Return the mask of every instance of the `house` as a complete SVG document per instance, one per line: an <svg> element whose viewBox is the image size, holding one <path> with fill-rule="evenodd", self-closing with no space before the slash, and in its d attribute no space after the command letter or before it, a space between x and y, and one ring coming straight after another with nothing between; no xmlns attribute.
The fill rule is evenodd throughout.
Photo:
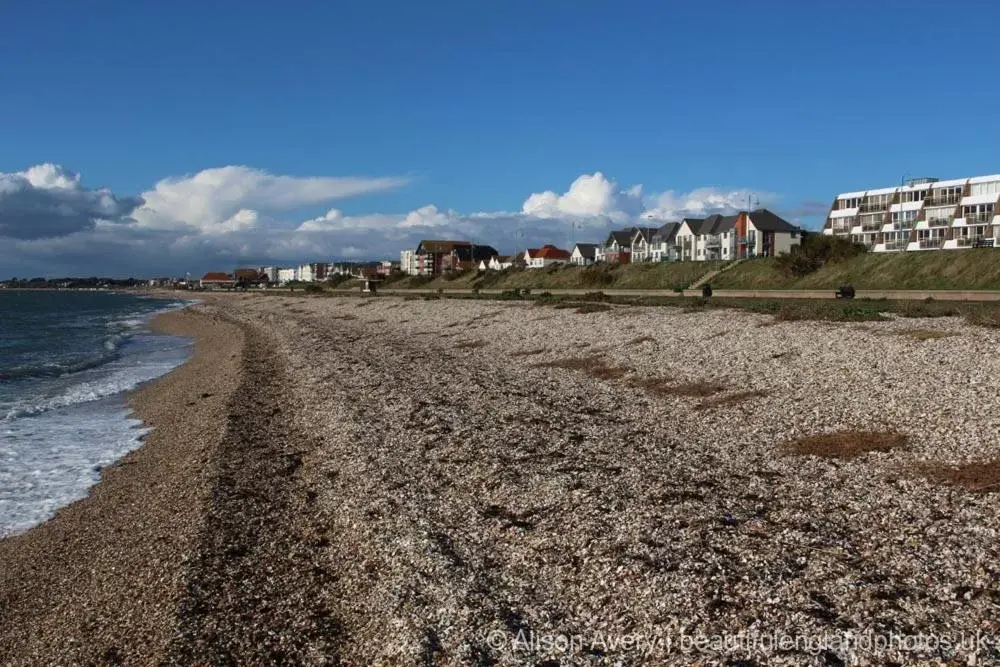
<svg viewBox="0 0 1000 667"><path fill-rule="evenodd" d="M235 287L235 280L230 274L222 272L208 272L200 279L200 287L204 289L231 289Z"/></svg>
<svg viewBox="0 0 1000 667"><path fill-rule="evenodd" d="M574 247L570 260L572 264L580 266L588 266L595 263L598 250L600 248L599 244L585 243L577 243Z"/></svg>
<svg viewBox="0 0 1000 667"><path fill-rule="evenodd" d="M728 260L736 257L736 231L739 215L724 216L719 214L713 214L702 220L695 246L695 259L699 261L722 260Z"/></svg>
<svg viewBox="0 0 1000 667"><path fill-rule="evenodd" d="M634 232L634 227L629 229L610 232L603 246L599 255L594 258L597 261L616 263L629 263L631 258L631 245Z"/></svg>
<svg viewBox="0 0 1000 667"><path fill-rule="evenodd" d="M631 257L632 261L648 261L651 256L651 252L650 247L653 234L656 232L656 228L646 227L638 227L634 229L631 241Z"/></svg>
<svg viewBox="0 0 1000 667"><path fill-rule="evenodd" d="M679 254L675 242L676 233L680 227L680 223L676 222L667 222L656 230L656 232L652 235L650 243L650 261L656 262L678 260Z"/></svg>
<svg viewBox="0 0 1000 667"><path fill-rule="evenodd" d="M802 233L800 228L788 222L767 209L760 209L747 212L743 211L737 214L734 226L735 238L735 245L728 258L771 257L790 252L792 247L801 243ZM728 259L724 254L721 259Z"/></svg>
<svg viewBox="0 0 1000 667"><path fill-rule="evenodd" d="M284 285L297 280L297 269L293 268L278 268L278 279L277 281L279 285Z"/></svg>
<svg viewBox="0 0 1000 667"><path fill-rule="evenodd" d="M514 256L492 256L487 265L488 269L496 271L504 270L510 268L514 265Z"/></svg>
<svg viewBox="0 0 1000 667"><path fill-rule="evenodd" d="M700 233L703 218L683 218L680 222L677 230L674 236L677 256L677 259L681 261L695 261L697 258L697 239Z"/></svg>
<svg viewBox="0 0 1000 667"><path fill-rule="evenodd" d="M437 276L450 271L463 270L475 268L480 261L487 260L499 253L491 246L474 244L466 241L426 240L420 242L414 253L416 260L416 275Z"/></svg>
<svg viewBox="0 0 1000 667"><path fill-rule="evenodd" d="M912 179L900 186L838 194L833 203L823 229L824 234L847 238L867 246L873 252L909 251L1000 246L1000 174L942 181L936 178Z"/></svg>
<svg viewBox="0 0 1000 667"><path fill-rule="evenodd" d="M552 245L547 244L537 249L529 249L525 251L524 258L525 265L529 268L544 268L549 266L569 263L571 256L570 252Z"/></svg>

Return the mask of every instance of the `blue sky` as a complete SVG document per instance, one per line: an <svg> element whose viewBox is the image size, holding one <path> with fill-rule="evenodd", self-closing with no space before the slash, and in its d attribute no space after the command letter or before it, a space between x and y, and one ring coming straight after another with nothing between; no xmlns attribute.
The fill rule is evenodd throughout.
<svg viewBox="0 0 1000 667"><path fill-rule="evenodd" d="M532 192L564 193L578 176L600 172L623 189L641 183L645 193L686 193L703 188L764 192L768 206L813 227L823 216L803 216L841 191L889 185L906 175L954 177L998 172L992 150L1000 140L1000 90L993 75L1000 58L997 3L607 2L271 2L71 3L42 1L7 6L0 28L0 127L4 127L0 171L11 175L48 162L80 175L82 188L108 187L119 197L141 196L163 180L234 164L291 177L404 177L406 184L353 196L298 202L260 224L298 223L334 207L348 216L401 215L429 205L464 216L482 212L519 212ZM40 261L35 237L18 254L40 270L59 257L49 247ZM390 254L390 246L362 248L354 251ZM0 254L0 273L17 260ZM250 255L281 256L255 247Z"/></svg>

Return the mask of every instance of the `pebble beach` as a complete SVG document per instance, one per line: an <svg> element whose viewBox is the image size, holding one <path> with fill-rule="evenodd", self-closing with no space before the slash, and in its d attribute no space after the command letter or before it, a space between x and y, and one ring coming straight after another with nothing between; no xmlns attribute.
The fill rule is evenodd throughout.
<svg viewBox="0 0 1000 667"><path fill-rule="evenodd" d="M689 312L671 307L558 308L529 301L220 295L184 311L159 316L158 328L197 340L192 361L132 395L135 414L153 428L142 447L103 472L102 483L43 525L0 542L0 664L687 665L1000 665L1000 354L1000 332L945 318L856 323L776 322L771 316L723 310Z"/></svg>

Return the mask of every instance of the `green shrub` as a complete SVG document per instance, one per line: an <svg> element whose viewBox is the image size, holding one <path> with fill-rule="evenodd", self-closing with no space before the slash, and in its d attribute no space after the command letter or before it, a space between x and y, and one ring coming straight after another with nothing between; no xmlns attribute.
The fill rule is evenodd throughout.
<svg viewBox="0 0 1000 667"><path fill-rule="evenodd" d="M792 247L790 253L784 253L775 258L774 262L778 270L791 277L801 277L817 271L827 263L844 261L867 252L867 248L862 244L855 243L846 238L816 234L810 234L804 237L801 244Z"/></svg>

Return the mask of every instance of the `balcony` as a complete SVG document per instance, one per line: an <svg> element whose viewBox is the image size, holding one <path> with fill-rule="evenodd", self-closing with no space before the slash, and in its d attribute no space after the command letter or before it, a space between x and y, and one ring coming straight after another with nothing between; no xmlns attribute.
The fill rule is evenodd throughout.
<svg viewBox="0 0 1000 667"><path fill-rule="evenodd" d="M872 213L883 213L889 208L890 204L889 202L873 202L869 203L864 203L859 206L859 214Z"/></svg>
<svg viewBox="0 0 1000 667"><path fill-rule="evenodd" d="M883 224L882 222L866 222L861 225L862 232L880 232L882 228Z"/></svg>
<svg viewBox="0 0 1000 667"><path fill-rule="evenodd" d="M706 248L719 248L721 245L721 237L718 235L706 235L704 238L704 244Z"/></svg>
<svg viewBox="0 0 1000 667"><path fill-rule="evenodd" d="M934 197L930 197L925 200L925 207L948 206L957 206L962 199L962 195L953 195L955 196Z"/></svg>
<svg viewBox="0 0 1000 667"><path fill-rule="evenodd" d="M943 243L944 239L940 238L932 238L928 239L921 239L919 242L919 247L921 250L934 249L940 249Z"/></svg>
<svg viewBox="0 0 1000 667"><path fill-rule="evenodd" d="M994 216L994 212L979 212L975 213L967 213L964 217L966 224L970 226L975 225L982 225L991 224Z"/></svg>
<svg viewBox="0 0 1000 667"><path fill-rule="evenodd" d="M885 243L885 247L886 251L892 251L905 250L909 243L908 239L898 239L896 240L890 240Z"/></svg>
<svg viewBox="0 0 1000 667"><path fill-rule="evenodd" d="M928 219L928 226L933 228L936 227L948 227L952 225L953 219L952 217L944 217L940 218Z"/></svg>

